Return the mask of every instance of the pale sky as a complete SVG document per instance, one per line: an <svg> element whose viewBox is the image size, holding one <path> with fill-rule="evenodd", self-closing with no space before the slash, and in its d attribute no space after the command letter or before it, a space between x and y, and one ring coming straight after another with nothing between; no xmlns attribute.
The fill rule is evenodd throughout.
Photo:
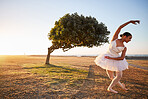
<svg viewBox="0 0 148 99"><path fill-rule="evenodd" d="M122 24L132 19L137 19L141 21L141 25L136 25L130 24L123 29L122 29L121 33L127 31L132 33L133 37L131 42L124 44L127 48L127 54L148 54L148 44L147 46L148 40L148 12L147 14L148 6L148 0L0 0L0 55L24 55L24 53L27 55L47 55L47 48L51 46L51 41L48 40L47 34L49 33L50 29L54 27L54 22L60 20L58 19L68 13L72 14L76 12L80 15L89 16L95 17L99 22L103 22L107 26L109 31L111 32L109 36L110 41L112 37L117 28ZM60 49L54 51L51 55L95 55L103 53L107 51L109 43L99 47L88 48L86 47L73 48L66 52L64 52Z"/></svg>

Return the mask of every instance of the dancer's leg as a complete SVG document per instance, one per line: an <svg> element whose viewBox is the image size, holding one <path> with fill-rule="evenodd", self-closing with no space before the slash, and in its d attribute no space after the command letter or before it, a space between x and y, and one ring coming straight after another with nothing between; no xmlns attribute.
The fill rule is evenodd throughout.
<svg viewBox="0 0 148 99"><path fill-rule="evenodd" d="M106 70L107 74L111 80L113 80L115 76L114 77L114 72L109 70ZM122 89L127 90L125 87L125 84L120 82L119 80L117 84L122 88Z"/></svg>
<svg viewBox="0 0 148 99"><path fill-rule="evenodd" d="M106 72L108 76L112 81L114 77L114 72L109 70L106 70Z"/></svg>
<svg viewBox="0 0 148 99"><path fill-rule="evenodd" d="M114 77L114 78L109 86L107 90L115 93L119 93L111 88L116 85L118 83L122 76L122 71L116 71L116 77Z"/></svg>
<svg viewBox="0 0 148 99"><path fill-rule="evenodd" d="M106 70L108 76L112 81L114 78L114 72L109 70ZM116 93L118 93L118 92L112 89L106 89L109 91Z"/></svg>

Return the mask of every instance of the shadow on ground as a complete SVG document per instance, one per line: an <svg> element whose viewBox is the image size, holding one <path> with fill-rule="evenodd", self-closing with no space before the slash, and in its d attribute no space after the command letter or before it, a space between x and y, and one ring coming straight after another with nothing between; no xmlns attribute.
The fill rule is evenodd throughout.
<svg viewBox="0 0 148 99"><path fill-rule="evenodd" d="M125 95L120 93L118 94L111 93L106 91L107 87L105 83L107 80L109 80L108 77L101 75L95 75L94 70L95 65L90 65L89 68L88 76L87 77L84 81L82 86L81 86L79 91L75 94L72 95L72 98L75 99L84 99L82 98L88 99L86 98L91 99L116 99L127 98L129 97ZM95 80L99 78L104 78L104 82L103 80L104 83L100 82L96 82Z"/></svg>

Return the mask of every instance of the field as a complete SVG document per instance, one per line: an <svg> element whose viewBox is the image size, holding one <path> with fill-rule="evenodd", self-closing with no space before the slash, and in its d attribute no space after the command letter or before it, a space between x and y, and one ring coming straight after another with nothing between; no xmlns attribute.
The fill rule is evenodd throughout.
<svg viewBox="0 0 148 99"><path fill-rule="evenodd" d="M123 76L121 80L121 82L125 83L127 87L130 90L126 91L122 90L119 86L115 86L113 89L117 90L120 93L116 94L112 93L106 91L107 88L111 81L107 76L106 71L95 65L94 61L95 57L51 57L51 63L50 65L46 65L44 64L46 57L42 56L21 56L17 55L19 56L0 56L0 98L3 99L11 98L13 99L20 98L24 98L28 99L29 98L33 99L37 98L60 99L134 99L147 99L148 97L148 71L146 70L130 66L128 70L123 71ZM127 60L129 63L141 66L147 67L148 65L148 60Z"/></svg>
<svg viewBox="0 0 148 99"><path fill-rule="evenodd" d="M148 60L128 60L128 63L131 63L135 65L139 65L144 67L148 67Z"/></svg>

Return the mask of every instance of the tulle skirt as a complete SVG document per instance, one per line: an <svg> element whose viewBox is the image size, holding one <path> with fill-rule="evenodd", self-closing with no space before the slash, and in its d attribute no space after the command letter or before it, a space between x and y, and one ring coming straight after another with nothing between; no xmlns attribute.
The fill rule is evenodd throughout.
<svg viewBox="0 0 148 99"><path fill-rule="evenodd" d="M114 71L121 71L127 69L128 69L128 64L125 58L122 60L117 60L107 59L103 57L107 56L114 57L109 54L103 54L98 56L97 56L95 60L93 61L95 62L97 66L99 66L104 69Z"/></svg>

